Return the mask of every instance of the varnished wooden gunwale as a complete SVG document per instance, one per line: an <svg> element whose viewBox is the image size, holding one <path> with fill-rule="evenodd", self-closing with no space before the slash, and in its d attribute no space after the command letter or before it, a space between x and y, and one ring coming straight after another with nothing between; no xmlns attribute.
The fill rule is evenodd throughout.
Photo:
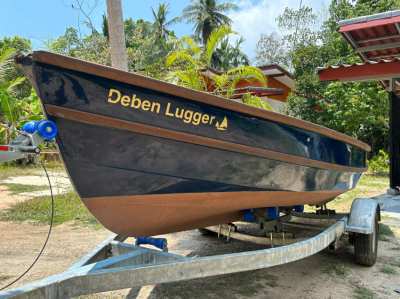
<svg viewBox="0 0 400 299"><path fill-rule="evenodd" d="M283 162L293 164L322 169L326 169L344 172L354 172L358 173L366 171L366 168L351 167L325 162L287 154L260 148L252 147L244 145L225 141L197 135L152 126L135 122L128 121L106 116L76 110L48 104L46 104L45 109L46 113L53 116L87 124L125 130L141 134L164 138L182 142L204 146L229 151L246 154Z"/></svg>
<svg viewBox="0 0 400 299"><path fill-rule="evenodd" d="M51 65L75 71L86 73L113 80L153 90L199 102L229 110L285 124L321 134L357 147L369 152L371 148L369 145L346 135L324 127L308 122L277 113L260 109L229 100L215 95L186 88L140 75L123 71L110 67L85 61L78 59L56 54L43 51L35 51L32 55L32 59L37 62Z"/></svg>

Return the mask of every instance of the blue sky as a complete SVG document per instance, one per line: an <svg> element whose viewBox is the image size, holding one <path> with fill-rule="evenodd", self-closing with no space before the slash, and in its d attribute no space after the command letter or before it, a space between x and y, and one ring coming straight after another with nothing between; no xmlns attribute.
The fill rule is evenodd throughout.
<svg viewBox="0 0 400 299"><path fill-rule="evenodd" d="M45 49L47 41L63 34L68 26L80 27L83 34L87 31L86 27L82 23L82 15L70 6L75 0L1 0L2 8L0 12L0 37L17 35L31 39L34 49ZM261 34L277 31L275 19L286 7L299 7L299 0L235 0L239 7L237 11L231 12L229 15L233 21L233 29L245 38L243 49L250 57L254 59L256 44ZM122 0L123 4L124 18L131 17L135 19L142 18L148 20L152 20L151 7L156 7L161 2L170 2L171 17L179 15L184 7L191 1L189 0ZM91 6L97 1L97 5L93 11L91 17L96 27L100 29L101 17L106 9L104 0L86 0L86 4ZM303 0L303 4L312 6L322 19L326 17L329 0ZM178 36L192 33L192 24L180 23L172 27Z"/></svg>

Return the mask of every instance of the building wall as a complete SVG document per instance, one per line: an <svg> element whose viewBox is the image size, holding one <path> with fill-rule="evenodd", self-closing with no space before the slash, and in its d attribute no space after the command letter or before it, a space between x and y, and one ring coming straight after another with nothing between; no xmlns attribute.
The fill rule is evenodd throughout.
<svg viewBox="0 0 400 299"><path fill-rule="evenodd" d="M271 96L269 97L274 99L286 102L289 95L291 91L291 89L287 86L274 78L270 76L267 76L267 80L268 80L267 84L269 88L278 88L283 89L284 93L281 95Z"/></svg>

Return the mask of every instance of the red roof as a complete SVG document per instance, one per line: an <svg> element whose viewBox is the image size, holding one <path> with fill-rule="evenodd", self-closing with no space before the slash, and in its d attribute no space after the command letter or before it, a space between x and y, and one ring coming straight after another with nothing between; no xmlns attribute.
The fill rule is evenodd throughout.
<svg viewBox="0 0 400 299"><path fill-rule="evenodd" d="M392 11L364 17L356 18L339 22L340 27L339 31L344 36L360 55L365 60L375 60L385 58L392 58L400 54L400 11Z"/></svg>
<svg viewBox="0 0 400 299"><path fill-rule="evenodd" d="M337 80L350 81L373 80L380 80L386 88L390 85L391 79L400 78L400 10L398 11L393 11L367 16L342 21L338 22L340 27L339 31L353 47L360 56L364 62L359 64L347 65L343 64L319 69L319 74L320 80Z"/></svg>

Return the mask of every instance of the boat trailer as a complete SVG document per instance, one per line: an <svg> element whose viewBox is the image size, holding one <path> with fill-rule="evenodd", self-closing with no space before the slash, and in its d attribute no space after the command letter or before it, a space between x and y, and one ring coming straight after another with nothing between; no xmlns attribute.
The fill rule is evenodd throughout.
<svg viewBox="0 0 400 299"><path fill-rule="evenodd" d="M375 200L367 198L360 198L353 201L350 214L322 214L293 212L273 220L272 225L280 228L278 232L265 233L263 237L240 233L242 223L217 226L205 228L200 231L212 233L227 240L234 239L265 245L265 249L200 257L188 257L168 252L165 239L159 238L137 238L135 244L125 236L114 234L64 272L27 285L0 293L0 298L67 298L83 295L135 287L187 280L212 276L267 268L292 262L311 256L327 248L336 248L341 237L347 234L349 240L355 247L355 260L360 264L371 266L375 263L377 252L377 244L378 222L380 218L380 211L379 206ZM305 238L289 232L290 228L300 229L312 233ZM159 248L155 249L141 246L146 243ZM280 234L282 238L276 238Z"/></svg>
<svg viewBox="0 0 400 299"><path fill-rule="evenodd" d="M64 272L18 288L0 292L0 298L64 298L141 286L158 284L267 268L303 259L328 248L336 248L342 236L347 235L350 242L354 247L355 261L360 264L370 266L375 263L377 255L377 245L378 221L380 221L380 209L376 200L365 198L354 200L349 214L337 214L323 208L316 213L303 213L303 207L295 207L290 211L285 208L281 211L277 208L266 208L266 216L260 217L252 210L244 211L243 222L204 228L199 231L208 234L212 233L227 240L235 239L260 245L264 248L256 250L202 257L188 257L168 252L167 240L163 238L143 237L136 238L134 243L126 236L114 234ZM0 146L0 163L26 157L27 155L40 153L39 144L54 139L57 133L57 127L51 120L29 122L23 126L19 136L6 146ZM250 225L257 226L259 235L242 231ZM291 232L291 229L302 230L307 235Z"/></svg>

